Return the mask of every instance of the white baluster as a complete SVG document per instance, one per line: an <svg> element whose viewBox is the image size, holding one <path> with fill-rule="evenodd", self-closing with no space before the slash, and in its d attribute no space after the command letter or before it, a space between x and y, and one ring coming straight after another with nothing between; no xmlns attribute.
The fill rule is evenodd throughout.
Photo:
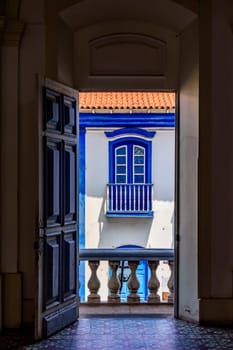
<svg viewBox="0 0 233 350"><path fill-rule="evenodd" d="M137 185L137 205L138 209L136 210L140 211L140 185Z"/></svg>
<svg viewBox="0 0 233 350"><path fill-rule="evenodd" d="M143 185L141 186L142 194L142 210L145 211L145 206L146 208L145 203L145 185Z"/></svg>
<svg viewBox="0 0 233 350"><path fill-rule="evenodd" d="M120 211L122 211L122 203L123 205L122 200L122 193L123 189L121 184L119 187L120 191Z"/></svg>
<svg viewBox="0 0 233 350"><path fill-rule="evenodd" d="M149 211L150 207L149 205L150 201L149 202L150 194L149 193L150 187L148 184L146 188L147 188L147 211Z"/></svg>
<svg viewBox="0 0 233 350"><path fill-rule="evenodd" d="M140 302L140 298L137 292L140 286L140 283L136 275L136 270L138 266L139 262L137 261L129 261L128 264L131 271L131 272L127 285L130 292L130 293L127 297L127 301L130 303L138 303Z"/></svg>
<svg viewBox="0 0 233 350"><path fill-rule="evenodd" d="M113 209L114 207L114 188L112 184L111 187L111 211L115 210Z"/></svg>
<svg viewBox="0 0 233 350"><path fill-rule="evenodd" d="M97 276L97 270L99 266L99 261L89 261L88 264L91 270L91 275L87 285L89 289L90 293L88 296L88 303L100 303L100 296L98 295L98 291L100 287L100 282Z"/></svg>
<svg viewBox="0 0 233 350"><path fill-rule="evenodd" d="M111 204L110 203L110 188L107 184L107 211L110 211Z"/></svg>
<svg viewBox="0 0 233 350"><path fill-rule="evenodd" d="M148 297L148 303L159 303L160 301L160 297L157 293L158 290L160 286L160 283L158 279L156 271L158 267L159 263L158 259L157 261L148 261L148 265L149 265L151 271L151 275L148 284L148 288L150 291L150 293Z"/></svg>
<svg viewBox="0 0 233 350"><path fill-rule="evenodd" d="M128 185L129 197L129 210L132 211L132 206L131 199L132 195L131 197L131 192L132 186L130 185Z"/></svg>
<svg viewBox="0 0 233 350"><path fill-rule="evenodd" d="M111 269L111 276L108 282L108 287L110 291L110 295L108 297L108 302L111 303L119 303L120 301L120 297L118 294L118 292L120 288L120 281L117 275L117 270L119 266L120 262L113 261L109 261L109 265Z"/></svg>
<svg viewBox="0 0 233 350"><path fill-rule="evenodd" d="M126 189L126 185L124 185L124 206L125 210L124 208L125 212L127 209L127 196Z"/></svg>

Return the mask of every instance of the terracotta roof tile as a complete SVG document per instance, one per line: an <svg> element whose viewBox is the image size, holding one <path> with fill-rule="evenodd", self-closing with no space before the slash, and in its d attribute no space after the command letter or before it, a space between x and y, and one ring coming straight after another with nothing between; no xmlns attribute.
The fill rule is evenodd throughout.
<svg viewBox="0 0 233 350"><path fill-rule="evenodd" d="M171 109L175 108L175 93L171 92L79 92L79 99L80 109L143 109Z"/></svg>

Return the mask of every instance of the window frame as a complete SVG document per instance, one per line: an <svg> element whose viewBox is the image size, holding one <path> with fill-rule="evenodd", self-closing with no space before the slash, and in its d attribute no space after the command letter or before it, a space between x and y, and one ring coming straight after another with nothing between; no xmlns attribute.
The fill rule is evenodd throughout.
<svg viewBox="0 0 233 350"><path fill-rule="evenodd" d="M127 180L126 184L138 184L133 181L134 173L134 163L133 156L134 158L133 150L134 146L138 146L145 149L145 165L144 163L145 170L144 174L145 174L144 184L151 184L152 178L152 141L143 139L144 138L131 136L127 136L125 137L118 138L115 140L109 141L109 184L117 184L116 179L116 157L115 150L120 147L125 146L127 147L127 153L130 151L130 154L127 154L127 159L126 165L127 169Z"/></svg>

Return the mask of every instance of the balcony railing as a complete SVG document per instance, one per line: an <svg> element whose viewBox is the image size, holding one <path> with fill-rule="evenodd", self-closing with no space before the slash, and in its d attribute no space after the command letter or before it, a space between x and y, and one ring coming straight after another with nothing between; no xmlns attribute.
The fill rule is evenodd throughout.
<svg viewBox="0 0 233 350"><path fill-rule="evenodd" d="M139 214L143 215L143 214L151 216L152 214L152 184L107 184L107 215L120 215L124 214L127 215Z"/></svg>
<svg viewBox="0 0 233 350"><path fill-rule="evenodd" d="M173 303L174 293L173 273L174 261L174 249L119 249L80 249L80 261L87 261L91 272L89 280L87 282L87 286L89 290L89 294L87 297L87 304L97 304L101 303L101 298L98 293L101 283L98 277L98 268L101 261L108 261L110 272L108 282L107 281L108 292L107 303L122 303L119 292L121 284L117 272L120 265L120 261L127 261L130 271L130 275L127 284L128 288L127 303L141 303L138 291L140 287L140 283L137 277L137 270L140 260L146 261L150 270L150 277L147 283L147 285L149 292L146 303L155 304L161 303L161 299L158 293L160 282L157 275L157 271L160 261L167 261L170 271L170 276L168 280L167 285L169 292L166 303Z"/></svg>

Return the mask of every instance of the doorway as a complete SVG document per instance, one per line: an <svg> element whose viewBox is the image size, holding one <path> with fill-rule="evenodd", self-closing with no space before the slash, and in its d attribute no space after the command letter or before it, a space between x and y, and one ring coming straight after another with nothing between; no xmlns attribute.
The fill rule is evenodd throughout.
<svg viewBox="0 0 233 350"><path fill-rule="evenodd" d="M174 249L175 151L175 96L174 92L130 91L106 92L80 92L79 96L80 108L80 234L80 248L95 249L107 249L125 246L164 249ZM99 293L103 302L107 300L109 291L107 287L108 269L107 262L101 262L97 272L101 282ZM81 262L80 267L80 294L82 302L86 301L89 292L86 285L91 275L87 263ZM148 284L150 278L149 267L143 266L144 273L137 276L141 281L140 291L143 295L140 300L147 300L148 292L147 286L142 289L142 284ZM168 264L165 268L159 267L158 272L162 269L166 270L165 277L161 276L161 287L159 292L161 301L169 292L167 285L169 272Z"/></svg>

